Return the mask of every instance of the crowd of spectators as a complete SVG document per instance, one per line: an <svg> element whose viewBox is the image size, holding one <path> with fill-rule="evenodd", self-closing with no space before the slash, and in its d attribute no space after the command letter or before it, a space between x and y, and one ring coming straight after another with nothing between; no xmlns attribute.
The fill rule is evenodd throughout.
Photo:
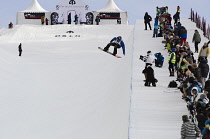
<svg viewBox="0 0 210 139"><path fill-rule="evenodd" d="M201 132L203 139L207 139L210 138L210 101L209 103L210 97L210 75L209 71L208 58L210 51L208 45L210 41L203 44L199 51L198 45L201 41L201 37L198 31L199 30L195 30L193 37L191 41L195 43L195 51L193 52L187 40L187 31L186 27L182 25L180 18L180 8L181 7L177 6L177 10L173 17L174 21L172 26L172 19L171 14L168 13L168 7L160 7L162 8L157 7L156 12L157 13L155 18L154 27L153 37L163 37L164 39L162 42L165 48L169 54L168 60L169 70L169 76L176 76L176 81L179 85L178 88L181 91L183 100L186 101L187 107L189 111L189 120L194 123L198 127L200 131L196 129L195 133L189 132L191 135L184 134L184 127L189 126L187 130L191 129L193 124L189 123L187 124L183 124L182 130L181 134L182 138L191 137L195 137ZM198 53L198 57L195 57L194 53ZM188 119L184 121L185 123Z"/></svg>

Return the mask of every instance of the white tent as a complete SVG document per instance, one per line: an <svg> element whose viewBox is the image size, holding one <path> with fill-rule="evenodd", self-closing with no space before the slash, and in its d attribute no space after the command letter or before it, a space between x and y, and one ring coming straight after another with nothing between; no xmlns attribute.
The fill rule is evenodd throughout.
<svg viewBox="0 0 210 139"><path fill-rule="evenodd" d="M127 12L120 10L117 6L113 0L109 0L103 9L96 11L93 12L95 18L98 15L100 15L100 24L117 24L117 20L120 19L121 19L121 24L128 24L128 17Z"/></svg>
<svg viewBox="0 0 210 139"><path fill-rule="evenodd" d="M50 18L51 12L49 12L43 9L40 5L37 0L32 0L32 2L28 8L23 11L18 12L17 15L16 20L17 24L34 24L41 25L41 16L45 16L44 17L49 19L49 25L50 23Z"/></svg>

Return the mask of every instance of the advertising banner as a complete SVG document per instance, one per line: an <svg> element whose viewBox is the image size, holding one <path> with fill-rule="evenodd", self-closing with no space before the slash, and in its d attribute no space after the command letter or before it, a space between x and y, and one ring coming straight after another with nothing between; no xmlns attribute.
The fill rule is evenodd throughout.
<svg viewBox="0 0 210 139"><path fill-rule="evenodd" d="M120 13L100 13L100 19L119 19L120 17Z"/></svg>
<svg viewBox="0 0 210 139"><path fill-rule="evenodd" d="M24 13L25 20L26 19L41 19L42 16L45 16L45 13Z"/></svg>
<svg viewBox="0 0 210 139"><path fill-rule="evenodd" d="M61 0L61 2L57 5L56 5L54 10L53 11L51 15L51 23L54 24L74 24L78 22L78 23L93 24L93 16L92 12L87 4L86 4L81 0Z"/></svg>

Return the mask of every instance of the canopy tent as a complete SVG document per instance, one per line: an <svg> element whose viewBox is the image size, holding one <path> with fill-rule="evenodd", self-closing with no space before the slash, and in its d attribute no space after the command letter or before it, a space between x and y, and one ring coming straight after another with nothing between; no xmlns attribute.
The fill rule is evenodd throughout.
<svg viewBox="0 0 210 139"><path fill-rule="evenodd" d="M79 16L78 17L78 22L81 23L93 24L93 16L92 12L89 7L90 6L86 4L81 0L61 0L60 3L58 3L52 13L51 18L52 24L71 24L73 23L75 19L75 15Z"/></svg>
<svg viewBox="0 0 210 139"><path fill-rule="evenodd" d="M120 18L121 21L121 24L128 24L128 19L127 12L120 10L113 0L109 0L103 9L96 11L93 12L95 18L98 14L99 15L101 20L100 19L100 24L117 24L117 22Z"/></svg>
<svg viewBox="0 0 210 139"><path fill-rule="evenodd" d="M23 11L18 12L17 15L16 20L17 24L34 24L41 25L41 17L44 16L46 18L50 19L51 12L49 12L43 9L40 5L37 0L32 0L32 1L29 7Z"/></svg>

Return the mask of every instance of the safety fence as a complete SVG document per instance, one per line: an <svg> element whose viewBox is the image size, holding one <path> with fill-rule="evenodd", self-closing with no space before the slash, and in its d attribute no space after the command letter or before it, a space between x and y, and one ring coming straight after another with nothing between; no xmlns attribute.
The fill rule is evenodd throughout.
<svg viewBox="0 0 210 139"><path fill-rule="evenodd" d="M200 28L203 32L203 34L206 38L210 39L210 28L209 23L207 26L206 20L203 16L202 18L198 13L191 9L191 12L190 17L191 21L196 23L196 27Z"/></svg>

